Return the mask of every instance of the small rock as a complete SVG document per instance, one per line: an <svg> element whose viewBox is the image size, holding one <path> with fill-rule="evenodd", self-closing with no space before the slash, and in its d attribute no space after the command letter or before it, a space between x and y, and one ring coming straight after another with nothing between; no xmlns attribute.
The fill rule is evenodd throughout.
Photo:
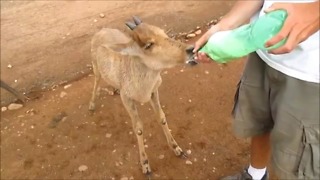
<svg viewBox="0 0 320 180"><path fill-rule="evenodd" d="M106 138L110 138L112 135L113 134L107 133L106 136Z"/></svg>
<svg viewBox="0 0 320 180"><path fill-rule="evenodd" d="M192 165L192 162L189 160L187 160L186 163L188 165Z"/></svg>
<svg viewBox="0 0 320 180"><path fill-rule="evenodd" d="M186 36L188 34L184 32L183 32L178 34L181 36Z"/></svg>
<svg viewBox="0 0 320 180"><path fill-rule="evenodd" d="M67 33L66 36L69 36L70 34L71 33Z"/></svg>
<svg viewBox="0 0 320 180"><path fill-rule="evenodd" d="M184 72L183 68L182 70L181 68L180 72Z"/></svg>
<svg viewBox="0 0 320 180"><path fill-rule="evenodd" d="M186 35L187 38L191 38L196 37L196 34L195 33L191 33Z"/></svg>
<svg viewBox="0 0 320 180"><path fill-rule="evenodd" d="M212 154L213 155L215 155L214 151Z"/></svg>
<svg viewBox="0 0 320 180"><path fill-rule="evenodd" d="M10 69L14 66L10 65L12 64L8 64L7 68L8 67Z"/></svg>
<svg viewBox="0 0 320 180"><path fill-rule="evenodd" d="M102 13L101 13L98 15L102 18L104 18L106 16Z"/></svg>
<svg viewBox="0 0 320 180"><path fill-rule="evenodd" d="M215 18L213 21L214 24L217 24L218 22L217 18L216 20Z"/></svg>
<svg viewBox="0 0 320 180"><path fill-rule="evenodd" d="M8 108L10 110L15 110L19 109L23 107L23 106L24 105L20 104L13 103L9 105Z"/></svg>
<svg viewBox="0 0 320 180"><path fill-rule="evenodd" d="M67 84L69 85L65 85L64 88L65 89L67 89L73 85L71 84Z"/></svg>
<svg viewBox="0 0 320 180"><path fill-rule="evenodd" d="M128 179L130 180L134 180L134 177L132 176Z"/></svg>
<svg viewBox="0 0 320 180"><path fill-rule="evenodd" d="M148 145L144 145L146 149L147 147L148 149Z"/></svg>
<svg viewBox="0 0 320 180"><path fill-rule="evenodd" d="M82 166L79 166L78 170L81 172L83 172L87 170L89 168L85 165L80 165Z"/></svg>
<svg viewBox="0 0 320 180"><path fill-rule="evenodd" d="M195 32L196 35L200 35L202 32L200 29Z"/></svg>
<svg viewBox="0 0 320 180"><path fill-rule="evenodd" d="M200 29L200 26L197 26L196 28L197 30Z"/></svg>
<svg viewBox="0 0 320 180"><path fill-rule="evenodd" d="M193 100L189 99L188 102L191 103L192 101Z"/></svg>
<svg viewBox="0 0 320 180"><path fill-rule="evenodd" d="M194 158L194 162L197 162L197 158Z"/></svg>
<svg viewBox="0 0 320 180"><path fill-rule="evenodd" d="M2 107L1 110L3 112L7 110L7 107Z"/></svg>
<svg viewBox="0 0 320 180"><path fill-rule="evenodd" d="M209 71L205 71L205 74L209 74Z"/></svg>
<svg viewBox="0 0 320 180"><path fill-rule="evenodd" d="M133 133L134 132L130 131L129 134L132 135Z"/></svg>
<svg viewBox="0 0 320 180"><path fill-rule="evenodd" d="M19 80L14 80L15 83L19 82L17 81Z"/></svg>
<svg viewBox="0 0 320 180"><path fill-rule="evenodd" d="M164 155L159 155L159 159L164 159Z"/></svg>
<svg viewBox="0 0 320 180"><path fill-rule="evenodd" d="M207 160L208 159L204 158L203 161L206 162Z"/></svg>
<svg viewBox="0 0 320 180"><path fill-rule="evenodd" d="M186 152L189 156L191 154L191 150L187 150Z"/></svg>
<svg viewBox="0 0 320 180"><path fill-rule="evenodd" d="M96 22L99 20L95 19L92 21Z"/></svg>
<svg viewBox="0 0 320 180"><path fill-rule="evenodd" d="M164 71L163 74L168 74L168 71Z"/></svg>
<svg viewBox="0 0 320 180"><path fill-rule="evenodd" d="M62 91L60 94L60 98L62 98L66 96L68 94L66 92Z"/></svg>

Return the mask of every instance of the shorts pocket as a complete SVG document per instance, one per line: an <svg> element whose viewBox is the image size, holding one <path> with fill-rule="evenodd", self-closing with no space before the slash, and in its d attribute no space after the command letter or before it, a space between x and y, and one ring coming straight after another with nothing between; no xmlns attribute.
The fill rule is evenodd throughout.
<svg viewBox="0 0 320 180"><path fill-rule="evenodd" d="M313 126L304 127L303 132L303 139L302 137L303 145L303 149L298 169L298 177L304 179L320 179L320 162L319 164L320 159L319 152L320 154L319 142L320 138L319 137L319 124L317 124Z"/></svg>
<svg viewBox="0 0 320 180"><path fill-rule="evenodd" d="M233 108L231 113L234 118L235 116L235 112L238 104L239 94L241 82L241 79L240 79L237 85L237 87L234 97L234 101Z"/></svg>

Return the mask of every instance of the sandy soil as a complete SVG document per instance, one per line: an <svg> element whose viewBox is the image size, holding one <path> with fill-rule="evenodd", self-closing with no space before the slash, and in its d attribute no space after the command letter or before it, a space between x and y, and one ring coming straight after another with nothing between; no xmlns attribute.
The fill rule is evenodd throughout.
<svg viewBox="0 0 320 180"><path fill-rule="evenodd" d="M80 1L1 1L1 79L22 92L26 92L32 99L22 108L17 110L1 112L1 179L118 179L125 178L144 179L138 164L139 159L136 138L132 133L131 122L118 95L112 96L103 91L97 103L97 112L91 117L87 110L93 84L93 78L90 66L89 42L93 33L106 26L125 28L123 22L133 15L138 15L145 21L159 26L173 33L187 32L198 26L205 28L206 23L224 14L232 5L233 1L126 1L112 2L92 1L88 2ZM161 103L167 116L169 127L178 143L185 151L192 150L188 159L177 158L167 145L165 138L149 104L141 105L139 111L144 124L146 145L154 179L217 179L224 175L236 172L245 166L249 158L249 145L248 141L234 137L231 127L231 112L236 85L241 75L245 58L231 63L226 66L213 63L199 65L191 68L182 66L167 70L163 73L163 83L159 90ZM1 89L1 101L2 107L15 100L5 91ZM83 165L89 168L81 173L78 168ZM99 17L100 12L106 14L104 18ZM66 90L63 86L67 84L72 84ZM192 165L186 164L186 159L191 161ZM8 68L9 63L13 68ZM192 43L194 39L187 43Z"/></svg>

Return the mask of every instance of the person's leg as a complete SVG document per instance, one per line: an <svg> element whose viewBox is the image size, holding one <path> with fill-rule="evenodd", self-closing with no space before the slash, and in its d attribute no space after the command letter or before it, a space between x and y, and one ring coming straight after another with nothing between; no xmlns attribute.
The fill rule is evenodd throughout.
<svg viewBox="0 0 320 180"><path fill-rule="evenodd" d="M270 133L265 133L265 134L252 137L251 142L251 157L250 161L252 166L258 169L262 169L266 167L268 164L270 157L271 153L270 140Z"/></svg>
<svg viewBox="0 0 320 180"><path fill-rule="evenodd" d="M267 69L270 79L270 85L271 89L270 94L270 103L272 114L274 121L274 127L271 133L272 161L272 166L276 175L280 179L320 179L319 146L320 144L319 121L320 91L319 84L302 81L285 75L273 69L269 68Z"/></svg>
<svg viewBox="0 0 320 180"><path fill-rule="evenodd" d="M235 179L239 180L244 179L267 179L268 173L267 175L266 169L270 156L270 133L273 127L273 121L271 116L271 112L269 104L269 89L268 78L265 73L266 65L259 57L256 53L252 53L249 57L235 96L235 105L233 111L234 118L233 125L235 134L240 137L247 138L251 138L251 152L250 166L246 168L241 172L231 176L224 177L223 179Z"/></svg>

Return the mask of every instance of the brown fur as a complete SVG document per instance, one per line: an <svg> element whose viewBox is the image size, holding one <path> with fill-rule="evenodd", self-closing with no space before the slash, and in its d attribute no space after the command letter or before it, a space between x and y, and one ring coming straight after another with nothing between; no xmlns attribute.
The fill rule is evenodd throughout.
<svg viewBox="0 0 320 180"><path fill-rule="evenodd" d="M93 36L91 47L93 69L95 76L95 81L92 96L88 110L95 110L95 101L97 94L99 81L101 77L111 86L119 90L122 101L131 118L133 124L133 128L138 140L140 156L140 161L143 173L149 174L151 171L143 140L143 125L138 115L136 103L143 103L150 102L154 110L158 117L158 122L162 127L168 142L170 148L174 151L177 156L185 155L172 136L167 125L166 118L159 101L158 89L162 81L160 74L161 70L173 67L179 64L183 64L192 60L192 54L186 44L170 39L162 29L145 23L140 23L132 31L129 36L116 29L105 28Z"/></svg>

